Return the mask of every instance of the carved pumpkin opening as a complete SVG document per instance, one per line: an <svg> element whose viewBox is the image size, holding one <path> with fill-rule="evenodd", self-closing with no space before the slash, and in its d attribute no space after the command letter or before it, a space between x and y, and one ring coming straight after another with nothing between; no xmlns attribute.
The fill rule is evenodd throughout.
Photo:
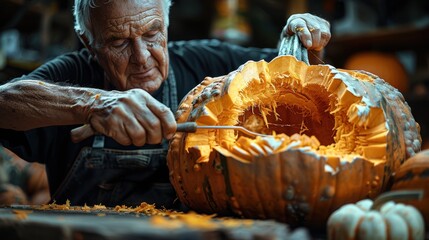
<svg viewBox="0 0 429 240"><path fill-rule="evenodd" d="M228 76L227 85L224 86L224 94L217 98L213 98L200 104L194 101L194 120L200 125L239 125L255 132L273 135L272 144L283 146L277 150L275 146L265 146L265 151L252 151L252 147L264 149L264 144L268 144L236 132L232 130L200 130L194 134L189 134L186 138L186 149L196 148L201 150L201 158L196 162L205 162L209 160L209 154L215 148L224 154L230 153L239 160L248 161L257 156L270 154L284 149L293 142L300 141L303 146L309 146L320 155L336 156L337 160L330 162L335 167L342 161L353 161L357 156L361 156L377 164L385 161L387 128L383 111L380 107L374 105L371 101L377 101L381 96L368 95L371 91L374 79L366 75L351 72L355 77L338 72L347 81L341 81L329 72L330 68L322 67L316 71L301 62L290 62L292 69L287 69L287 62L279 64L280 60L275 60L270 63L262 62L250 62L237 72ZM217 89L219 84L225 84L221 81L214 81L205 90ZM310 140L313 144L305 145ZM355 90L352 85L357 85Z"/></svg>
<svg viewBox="0 0 429 240"><path fill-rule="evenodd" d="M252 131L265 134L279 134L283 133L289 136L297 133L316 137L322 145L329 145L334 143L335 130L334 127L335 119L329 112L329 94L324 88L314 85L301 90L303 92L298 92L285 88L285 94L281 97L277 95L284 93L282 91L271 96L273 106L269 103L262 106L254 105L246 109L239 118L238 125L246 128Z"/></svg>

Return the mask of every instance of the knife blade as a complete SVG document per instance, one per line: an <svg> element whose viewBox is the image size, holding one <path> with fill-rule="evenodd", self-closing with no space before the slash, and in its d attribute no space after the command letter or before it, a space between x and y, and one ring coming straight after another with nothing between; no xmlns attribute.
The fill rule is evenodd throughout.
<svg viewBox="0 0 429 240"><path fill-rule="evenodd" d="M266 137L272 135L268 135L254 132L242 126L236 126L216 125L199 125L198 126L196 122L185 122L181 123L177 123L177 132L183 132L194 133L199 129L217 129L236 130L248 135L256 137L257 136Z"/></svg>

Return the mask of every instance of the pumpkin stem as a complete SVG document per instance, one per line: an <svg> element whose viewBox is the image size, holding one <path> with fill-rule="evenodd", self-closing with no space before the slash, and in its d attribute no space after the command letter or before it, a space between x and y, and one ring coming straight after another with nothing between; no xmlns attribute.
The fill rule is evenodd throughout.
<svg viewBox="0 0 429 240"><path fill-rule="evenodd" d="M423 190L402 190L400 191L392 191L384 193L378 196L374 201L372 206L370 210L380 210L381 206L382 206L387 202L392 201L396 202L400 202L404 200L420 200L423 198L424 192Z"/></svg>
<svg viewBox="0 0 429 240"><path fill-rule="evenodd" d="M302 44L299 38L296 34L293 35L284 37L281 42L279 50L279 55L291 55L296 57L296 59L305 62L308 66L309 64L308 52L307 50Z"/></svg>

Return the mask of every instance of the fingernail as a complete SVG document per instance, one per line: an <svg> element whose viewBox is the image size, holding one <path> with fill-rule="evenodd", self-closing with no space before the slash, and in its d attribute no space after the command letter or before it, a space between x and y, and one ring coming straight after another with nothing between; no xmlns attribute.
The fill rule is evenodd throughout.
<svg viewBox="0 0 429 240"><path fill-rule="evenodd" d="M308 40L307 39L306 44L308 48L311 47L312 47L312 41L310 40Z"/></svg>

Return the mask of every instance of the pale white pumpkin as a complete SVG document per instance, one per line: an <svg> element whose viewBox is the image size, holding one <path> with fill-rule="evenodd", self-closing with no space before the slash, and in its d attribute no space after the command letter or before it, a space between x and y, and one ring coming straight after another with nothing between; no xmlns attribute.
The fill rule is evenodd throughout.
<svg viewBox="0 0 429 240"><path fill-rule="evenodd" d="M328 239L332 240L339 239L343 240L347 239L350 240L354 239L358 240L371 239L369 240L398 239L411 239L415 240L424 239L425 235L425 227L423 218L420 212L412 206L402 204L391 201L385 203L378 209L373 209L373 200L366 199L353 204L349 204L345 205L333 213L329 218L327 224L327 229Z"/></svg>

